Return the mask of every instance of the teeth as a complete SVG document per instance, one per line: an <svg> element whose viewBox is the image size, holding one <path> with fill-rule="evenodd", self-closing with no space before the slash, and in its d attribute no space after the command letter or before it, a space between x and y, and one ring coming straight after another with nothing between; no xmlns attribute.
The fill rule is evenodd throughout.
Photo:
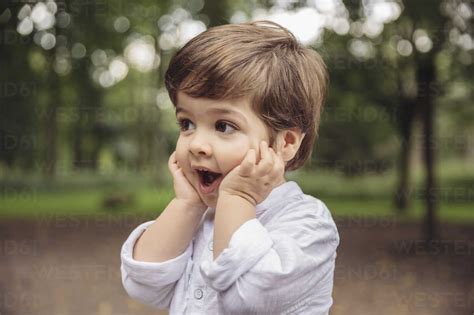
<svg viewBox="0 0 474 315"><path fill-rule="evenodd" d="M212 175L216 176L215 175L219 176L222 174L220 173L214 172L207 169L197 168L196 171L211 175Z"/></svg>
<svg viewBox="0 0 474 315"><path fill-rule="evenodd" d="M197 169L198 171L205 172L212 172L206 169Z"/></svg>

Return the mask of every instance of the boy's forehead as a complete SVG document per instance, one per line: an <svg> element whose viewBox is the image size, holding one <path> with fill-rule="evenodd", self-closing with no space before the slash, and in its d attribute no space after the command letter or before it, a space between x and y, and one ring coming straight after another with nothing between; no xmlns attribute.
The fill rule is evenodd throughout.
<svg viewBox="0 0 474 315"><path fill-rule="evenodd" d="M206 98L195 98L181 92L179 92L177 97L176 114L180 112L190 113L191 112L200 112L222 114L234 114L238 116L248 116L252 114L249 102L244 98L236 100L214 100Z"/></svg>

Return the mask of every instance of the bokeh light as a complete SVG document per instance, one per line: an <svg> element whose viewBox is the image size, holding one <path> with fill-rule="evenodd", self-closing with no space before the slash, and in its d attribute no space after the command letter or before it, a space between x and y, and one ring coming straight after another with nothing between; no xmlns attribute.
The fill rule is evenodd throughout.
<svg viewBox="0 0 474 315"><path fill-rule="evenodd" d="M145 36L132 40L127 46L124 51L124 54L127 61L131 66L141 72L148 72L155 68L159 63L160 57L156 55L155 51L154 40L151 36Z"/></svg>

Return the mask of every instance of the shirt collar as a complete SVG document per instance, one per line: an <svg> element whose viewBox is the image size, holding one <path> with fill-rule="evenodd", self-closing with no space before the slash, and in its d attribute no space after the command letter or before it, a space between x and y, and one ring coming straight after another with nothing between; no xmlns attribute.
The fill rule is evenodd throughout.
<svg viewBox="0 0 474 315"><path fill-rule="evenodd" d="M259 216L268 209L278 204L284 203L282 201L287 199L292 196L303 193L301 189L297 183L293 181L288 181L274 188L266 198L261 203L257 204L255 208L257 217Z"/></svg>
<svg viewBox="0 0 474 315"><path fill-rule="evenodd" d="M283 200L286 200L292 196L300 194L303 194L302 190L296 182L292 181L287 181L274 188L267 197L263 201L256 205L255 209L257 217L261 216L265 211L275 206L275 205L284 203ZM215 213L215 209L209 207L208 210L213 216Z"/></svg>

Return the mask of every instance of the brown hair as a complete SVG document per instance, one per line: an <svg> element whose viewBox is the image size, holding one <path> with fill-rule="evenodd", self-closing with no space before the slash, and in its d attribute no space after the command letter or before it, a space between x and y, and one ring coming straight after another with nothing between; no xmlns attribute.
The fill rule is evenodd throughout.
<svg viewBox="0 0 474 315"><path fill-rule="evenodd" d="M212 99L235 99L244 97L249 99L256 114L263 120L270 134L270 146L273 146L276 135L279 131L296 127L306 134L294 158L287 163L285 170L290 171L301 167L311 156L313 145L317 135L321 112L326 97L329 78L324 62L316 51L303 47L289 30L273 22L264 20L260 21L224 25L211 28L195 37L176 53L170 62L165 77L165 84L172 102L176 107L178 90L192 97L204 97Z"/></svg>

